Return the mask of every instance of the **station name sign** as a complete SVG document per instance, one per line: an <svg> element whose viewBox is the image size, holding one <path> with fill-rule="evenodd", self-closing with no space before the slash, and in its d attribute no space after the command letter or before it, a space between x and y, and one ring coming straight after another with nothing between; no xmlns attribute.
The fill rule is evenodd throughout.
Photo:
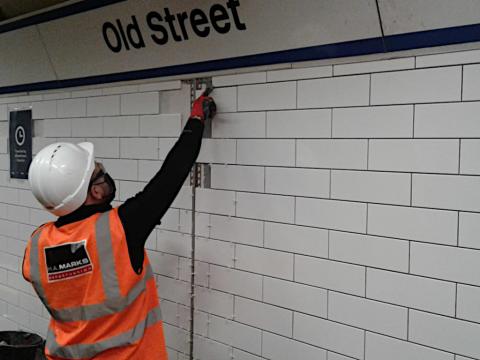
<svg viewBox="0 0 480 360"><path fill-rule="evenodd" d="M220 34L226 34L232 31L245 31L248 27L239 14L240 0L227 0L225 4L215 3L207 9L196 8L174 13L167 7L159 11L154 10L147 13L145 17L140 18L132 14L128 23L123 22L118 18L104 23L102 27L103 40L108 48L115 53L144 48L149 44L156 45L165 45L170 42L179 42L186 41L192 38L206 38L213 32ZM138 21L143 21L145 26L140 26ZM148 33L143 33L142 28L148 29Z"/></svg>

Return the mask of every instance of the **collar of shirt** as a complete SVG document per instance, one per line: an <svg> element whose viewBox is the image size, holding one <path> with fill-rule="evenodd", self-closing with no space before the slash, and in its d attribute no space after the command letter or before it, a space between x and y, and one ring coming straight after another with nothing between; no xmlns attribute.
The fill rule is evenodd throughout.
<svg viewBox="0 0 480 360"><path fill-rule="evenodd" d="M79 208L73 212L64 216L59 217L55 223L55 225L57 228L71 223L85 219L96 213L108 211L112 208L111 204L107 204L103 203L105 204L84 205Z"/></svg>

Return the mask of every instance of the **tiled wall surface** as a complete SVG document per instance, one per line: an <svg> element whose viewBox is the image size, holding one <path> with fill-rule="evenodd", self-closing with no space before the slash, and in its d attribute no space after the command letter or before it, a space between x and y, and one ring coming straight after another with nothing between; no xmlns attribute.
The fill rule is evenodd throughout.
<svg viewBox="0 0 480 360"><path fill-rule="evenodd" d="M219 112L213 123L213 139L205 139L199 161L212 164L211 189L197 189L197 272L195 334L196 359L277 360L457 360L480 359L480 123L480 52L467 52L304 68L296 66L280 70L256 70L250 73L213 77ZM70 91L0 98L0 315L0 329L25 328L44 334L48 323L47 313L19 272L26 239L36 226L52 218L36 204L25 182L8 179L7 111L16 106L32 106L35 123L34 151L55 140L93 141L98 155L119 185L118 203L140 190L159 167L180 132L188 114L189 88L178 81ZM186 185L147 243L162 300L165 329L171 360L185 360L188 347L190 229L191 225L191 189Z"/></svg>

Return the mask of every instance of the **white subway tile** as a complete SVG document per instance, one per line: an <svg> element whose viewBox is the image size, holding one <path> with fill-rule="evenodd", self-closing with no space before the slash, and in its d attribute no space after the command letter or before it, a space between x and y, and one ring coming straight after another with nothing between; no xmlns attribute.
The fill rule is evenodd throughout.
<svg viewBox="0 0 480 360"><path fill-rule="evenodd" d="M265 173L263 167L251 166L238 166L212 165L211 170L211 187L214 188L221 189L245 191L262 192L264 191L265 183Z"/></svg>
<svg viewBox="0 0 480 360"><path fill-rule="evenodd" d="M0 119L1 121L5 121L8 120L8 116L7 105L0 105Z"/></svg>
<svg viewBox="0 0 480 360"><path fill-rule="evenodd" d="M241 113L221 113L217 114L212 122L212 137L217 138L265 138L266 118L265 112L243 112Z"/></svg>
<svg viewBox="0 0 480 360"><path fill-rule="evenodd" d="M470 65L464 66L463 71L463 95L462 100L476 100L480 99L480 87L478 83L480 76L480 65L476 64L474 65Z"/></svg>
<svg viewBox="0 0 480 360"><path fill-rule="evenodd" d="M295 144L294 140L270 140L237 140L237 163L248 165L259 165L282 166L295 166Z"/></svg>
<svg viewBox="0 0 480 360"><path fill-rule="evenodd" d="M87 116L113 116L120 115L120 96L116 95L106 96L92 97L87 99Z"/></svg>
<svg viewBox="0 0 480 360"><path fill-rule="evenodd" d="M405 274L398 273L373 269L367 269L367 298L374 299L407 307L423 310L448 316L454 316L455 312L455 296L456 291L454 283Z"/></svg>
<svg viewBox="0 0 480 360"><path fill-rule="evenodd" d="M466 51L458 51L447 53L443 53L430 55L418 56L416 58L416 68L426 67L430 67L450 65L464 64L480 62L480 50L468 50Z"/></svg>
<svg viewBox="0 0 480 360"><path fill-rule="evenodd" d="M354 76L313 80L302 80L298 82L298 108L327 107L356 106L369 105L369 97L370 77L367 75L360 76Z"/></svg>
<svg viewBox="0 0 480 360"><path fill-rule="evenodd" d="M216 76L212 78L212 83L214 87L223 87L228 86L249 84L262 83L266 82L266 72L253 72L249 73L244 73L240 74L226 75Z"/></svg>
<svg viewBox="0 0 480 360"><path fill-rule="evenodd" d="M175 137L180 135L181 131L181 114L161 114L157 115L144 115L140 116L139 120L140 126L140 136L144 136L149 137L153 136L166 137Z"/></svg>
<svg viewBox="0 0 480 360"><path fill-rule="evenodd" d="M217 113L233 112L237 112L237 87L229 87L227 88L217 88L210 94L214 98L217 106Z"/></svg>
<svg viewBox="0 0 480 360"><path fill-rule="evenodd" d="M8 138L4 137L1 137L0 140L0 153L5 154L8 152Z"/></svg>
<svg viewBox="0 0 480 360"><path fill-rule="evenodd" d="M64 117L68 118L73 117L86 117L86 111L87 107L85 98L78 98L76 99L66 99L57 101L57 116L61 118Z"/></svg>
<svg viewBox="0 0 480 360"><path fill-rule="evenodd" d="M301 283L317 286L327 289L339 291L361 296L365 296L365 268L362 266L353 265L334 261L309 257L305 256L295 255L295 281Z"/></svg>
<svg viewBox="0 0 480 360"><path fill-rule="evenodd" d="M480 254L477 250L473 250L453 247L418 243L411 243L411 273L445 280L474 285L480 285L480 269L478 266L480 259Z"/></svg>
<svg viewBox="0 0 480 360"><path fill-rule="evenodd" d="M293 271L294 269L293 254L290 254L278 251L242 245L236 245L235 258L235 268L265 275L291 280L293 280Z"/></svg>
<svg viewBox="0 0 480 360"><path fill-rule="evenodd" d="M207 262L213 264L225 266L229 267L233 267L234 263L234 245L223 241L219 241L211 239L196 236L196 259L200 261Z"/></svg>
<svg viewBox="0 0 480 360"><path fill-rule="evenodd" d="M371 101L372 105L387 104L418 103L432 102L453 101L460 101L461 91L461 66L433 69L412 70L382 73L372 75L371 92Z"/></svg>
<svg viewBox="0 0 480 360"><path fill-rule="evenodd" d="M411 240L451 245L456 245L457 241L457 212L406 207L387 206L368 204L368 234L393 237Z"/></svg>
<svg viewBox="0 0 480 360"><path fill-rule="evenodd" d="M302 167L334 168L357 169L367 169L367 162L368 140L298 140L296 151L296 165Z"/></svg>
<svg viewBox="0 0 480 360"><path fill-rule="evenodd" d="M270 359L283 360L301 359L304 360L327 360L327 354L326 350L296 341L292 339L265 332L262 334L262 355Z"/></svg>
<svg viewBox="0 0 480 360"><path fill-rule="evenodd" d="M71 137L72 126L71 123L72 119L46 119L44 120L36 121L35 125L37 125L35 129L34 129L36 137Z"/></svg>
<svg viewBox="0 0 480 360"><path fill-rule="evenodd" d="M334 73L334 76L355 74L368 73L380 72L398 70L413 69L415 66L415 59L412 57L408 58L404 58L383 60L370 61L357 63L346 64L342 64L334 65L333 69Z"/></svg>
<svg viewBox="0 0 480 360"><path fill-rule="evenodd" d="M386 106L364 107L347 108L333 109L332 137L337 138L409 138L413 136L413 106L409 105L400 105L398 106Z"/></svg>
<svg viewBox="0 0 480 360"><path fill-rule="evenodd" d="M72 132L73 137L103 137L103 123L102 118L97 118L93 117L91 118L76 118L71 120Z"/></svg>
<svg viewBox="0 0 480 360"><path fill-rule="evenodd" d="M476 102L468 102L464 103L428 104L415 106L415 126L414 131L415 137L424 138L456 138L463 137L467 138L480 136L480 124L477 117L480 110L480 103Z"/></svg>
<svg viewBox="0 0 480 360"><path fill-rule="evenodd" d="M318 197L329 198L330 182L330 170L287 168L266 168L265 191L269 193L274 193L286 195L292 195Z"/></svg>
<svg viewBox="0 0 480 360"><path fill-rule="evenodd" d="M71 97L74 98L84 98L102 95L102 89L98 88L99 89L92 89L76 90L71 92Z"/></svg>
<svg viewBox="0 0 480 360"><path fill-rule="evenodd" d="M160 101L158 92L146 92L144 93L137 93L121 95L120 106L121 114L124 115L151 114L159 114L159 103Z"/></svg>
<svg viewBox="0 0 480 360"><path fill-rule="evenodd" d="M138 165L136 160L114 159L103 159L101 161L109 173L114 179L123 180L131 180L136 181L138 177Z"/></svg>
<svg viewBox="0 0 480 360"><path fill-rule="evenodd" d="M157 231L156 245L156 249L163 252L180 256L186 257L190 256L191 252L191 235L177 232L162 230Z"/></svg>
<svg viewBox="0 0 480 360"><path fill-rule="evenodd" d="M412 205L416 206L473 211L480 211L480 178L476 177L468 176L438 175L426 175L414 174L412 181Z"/></svg>
<svg viewBox="0 0 480 360"><path fill-rule="evenodd" d="M409 245L407 241L397 240L342 232L330 231L329 256L331 259L363 265L404 272L408 272L409 252Z"/></svg>
<svg viewBox="0 0 480 360"><path fill-rule="evenodd" d="M458 173L459 163L459 140L397 140L370 140L369 147L369 170L401 171L408 172L454 173Z"/></svg>
<svg viewBox="0 0 480 360"><path fill-rule="evenodd" d="M300 110L278 111L271 111L267 112L267 137L272 138L331 138L331 110L327 109L315 109L313 110Z"/></svg>
<svg viewBox="0 0 480 360"><path fill-rule="evenodd" d="M313 226L317 227L366 233L367 209L367 204L342 201L318 199L300 198L296 198L296 210L295 223L301 225Z"/></svg>
<svg viewBox="0 0 480 360"><path fill-rule="evenodd" d="M480 232L480 214L472 213L466 213L460 212L459 217L459 246L461 246L480 249L480 238L478 235Z"/></svg>
<svg viewBox="0 0 480 360"><path fill-rule="evenodd" d="M480 303L480 288L476 287L459 284L457 292L457 311L456 315L458 318L476 322L480 322L480 308L478 304Z"/></svg>
<svg viewBox="0 0 480 360"><path fill-rule="evenodd" d="M237 216L255 219L264 220L293 223L294 219L294 207L295 199L291 197L272 195L268 195L249 193L237 193L236 214Z"/></svg>
<svg viewBox="0 0 480 360"><path fill-rule="evenodd" d="M94 153L96 157L105 158L118 158L120 154L120 142L118 138L90 138L86 140L94 144Z"/></svg>
<svg viewBox="0 0 480 360"><path fill-rule="evenodd" d="M226 293L220 292L202 287L197 286L195 292L195 305L196 309L213 314L220 316L225 317L231 318L234 313L234 296Z"/></svg>
<svg viewBox="0 0 480 360"><path fill-rule="evenodd" d="M236 154L236 144L235 140L225 139L204 139L202 142L201 150L197 160L197 162L204 163L212 163L231 164L235 164Z"/></svg>
<svg viewBox="0 0 480 360"><path fill-rule="evenodd" d="M296 82L282 82L278 83L273 83L265 84L240 86L238 89L238 111L244 111L273 110L294 109L296 106L297 89Z"/></svg>
<svg viewBox="0 0 480 360"><path fill-rule="evenodd" d="M178 277L179 263L178 264L179 258L176 256L172 255L158 252L154 251L148 251L148 256L151 262L152 269L155 274L159 274L165 276L176 278Z"/></svg>
<svg viewBox="0 0 480 360"><path fill-rule="evenodd" d="M156 277L157 279L157 286L160 299L165 299L183 304L189 304L190 299L189 292L189 288L188 283L165 276L160 275Z"/></svg>
<svg viewBox="0 0 480 360"><path fill-rule="evenodd" d="M234 215L235 209L235 193L230 191L226 191L202 188L198 188L196 191L196 203L197 211L210 213L224 215Z"/></svg>
<svg viewBox="0 0 480 360"><path fill-rule="evenodd" d="M138 116L118 116L116 117L106 117L103 119L104 125L104 136L116 137L129 136L139 136L139 120Z"/></svg>
<svg viewBox="0 0 480 360"><path fill-rule="evenodd" d="M461 174L480 175L480 140L470 140L465 139L461 140L460 171Z"/></svg>
<svg viewBox="0 0 480 360"><path fill-rule="evenodd" d="M57 117L57 102L54 100L50 101L46 101L34 102L32 104L32 118L34 119L38 119L53 118ZM1 105L0 108L1 109Z"/></svg>
<svg viewBox="0 0 480 360"><path fill-rule="evenodd" d="M309 314L325 318L327 317L327 292L326 290L306 285L299 284L292 282L266 277L264 278L263 293L263 301L267 303Z"/></svg>
<svg viewBox="0 0 480 360"><path fill-rule="evenodd" d="M139 90L140 92L149 91L157 91L174 90L181 89L182 85L182 84L181 80L174 80L170 81L163 81L150 83L140 84L139 86Z"/></svg>
<svg viewBox="0 0 480 360"><path fill-rule="evenodd" d="M139 85L124 85L122 86L117 86L109 87L102 89L102 94L107 95L116 94L131 93L138 92Z"/></svg>
<svg viewBox="0 0 480 360"><path fill-rule="evenodd" d="M416 343L433 347L442 350L477 358L480 357L480 344L478 341L480 334L480 325L454 319L442 316L411 310L409 320L409 340Z"/></svg>
<svg viewBox="0 0 480 360"><path fill-rule="evenodd" d="M380 172L368 172L332 170L331 181L331 198L336 199L382 203L402 205L410 205L411 188L410 174L404 174Z"/></svg>
<svg viewBox="0 0 480 360"><path fill-rule="evenodd" d="M262 338L262 331L233 321L213 316L209 318L209 337L220 342L245 350L255 354L261 354Z"/></svg>
<svg viewBox="0 0 480 360"><path fill-rule="evenodd" d="M267 72L267 82L307 79L328 77L332 77L332 66L321 66L317 67L305 68L289 69L273 70Z"/></svg>
<svg viewBox="0 0 480 360"><path fill-rule="evenodd" d="M363 330L358 329L326 320L306 315L294 313L294 331L293 338L328 350L332 350L358 359L363 359L364 353L364 339L365 335Z"/></svg>
<svg viewBox="0 0 480 360"><path fill-rule="evenodd" d="M138 159L151 159L153 160L158 159L158 154L159 142L157 138L121 138L120 141L120 154L121 158Z"/></svg>
<svg viewBox="0 0 480 360"><path fill-rule="evenodd" d="M235 320L262 329L281 335L288 336L288 337L292 336L292 327L293 315L291 311L283 309L277 307L262 303L238 297L235 297Z"/></svg>
<svg viewBox="0 0 480 360"><path fill-rule="evenodd" d="M222 216L211 215L211 221L210 236L216 239L245 244L250 245L263 246L263 224L261 221Z"/></svg>
<svg viewBox="0 0 480 360"><path fill-rule="evenodd" d="M347 357L333 352L327 352L328 360L352 360L352 358L351 357Z"/></svg>
<svg viewBox="0 0 480 360"><path fill-rule="evenodd" d="M329 292L328 307L328 318L331 320L392 336L398 338L407 339L407 309L405 308L357 297L333 292Z"/></svg>
<svg viewBox="0 0 480 360"><path fill-rule="evenodd" d="M232 353L232 349L231 347L209 339L205 338L194 339L194 349L195 356L199 359L209 359L216 360L227 359L231 357ZM184 343L185 349L182 353L188 353L188 343L187 338L185 335L182 339L182 343ZM187 360L189 356L182 357L182 354L179 354L179 360Z"/></svg>
<svg viewBox="0 0 480 360"><path fill-rule="evenodd" d="M312 228L301 226L265 222L265 247L283 251L328 258L328 231L323 229Z"/></svg>
<svg viewBox="0 0 480 360"><path fill-rule="evenodd" d="M246 352L233 348L232 355L234 359L239 360L262 360L261 358Z"/></svg>
<svg viewBox="0 0 480 360"><path fill-rule="evenodd" d="M368 332L366 334L366 349L365 358L369 360L406 360L454 360L454 355L416 344Z"/></svg>
<svg viewBox="0 0 480 360"><path fill-rule="evenodd" d="M214 289L222 291L256 300L262 300L262 276L260 275L235 269L211 265L210 268L210 287Z"/></svg>
<svg viewBox="0 0 480 360"><path fill-rule="evenodd" d="M138 193L143 190L146 184L142 182L130 181L122 181L118 182L120 183L118 188L119 192L118 196L120 201L124 201L131 197L132 197Z"/></svg>

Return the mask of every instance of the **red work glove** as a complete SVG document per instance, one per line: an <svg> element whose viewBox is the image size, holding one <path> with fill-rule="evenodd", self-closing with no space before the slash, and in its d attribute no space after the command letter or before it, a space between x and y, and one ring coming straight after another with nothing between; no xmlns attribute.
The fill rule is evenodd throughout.
<svg viewBox="0 0 480 360"><path fill-rule="evenodd" d="M205 118L210 117L208 118L213 118L216 110L216 105L212 97L202 95L195 100L193 104L191 113L190 118L194 118L199 119L203 123L205 122Z"/></svg>

